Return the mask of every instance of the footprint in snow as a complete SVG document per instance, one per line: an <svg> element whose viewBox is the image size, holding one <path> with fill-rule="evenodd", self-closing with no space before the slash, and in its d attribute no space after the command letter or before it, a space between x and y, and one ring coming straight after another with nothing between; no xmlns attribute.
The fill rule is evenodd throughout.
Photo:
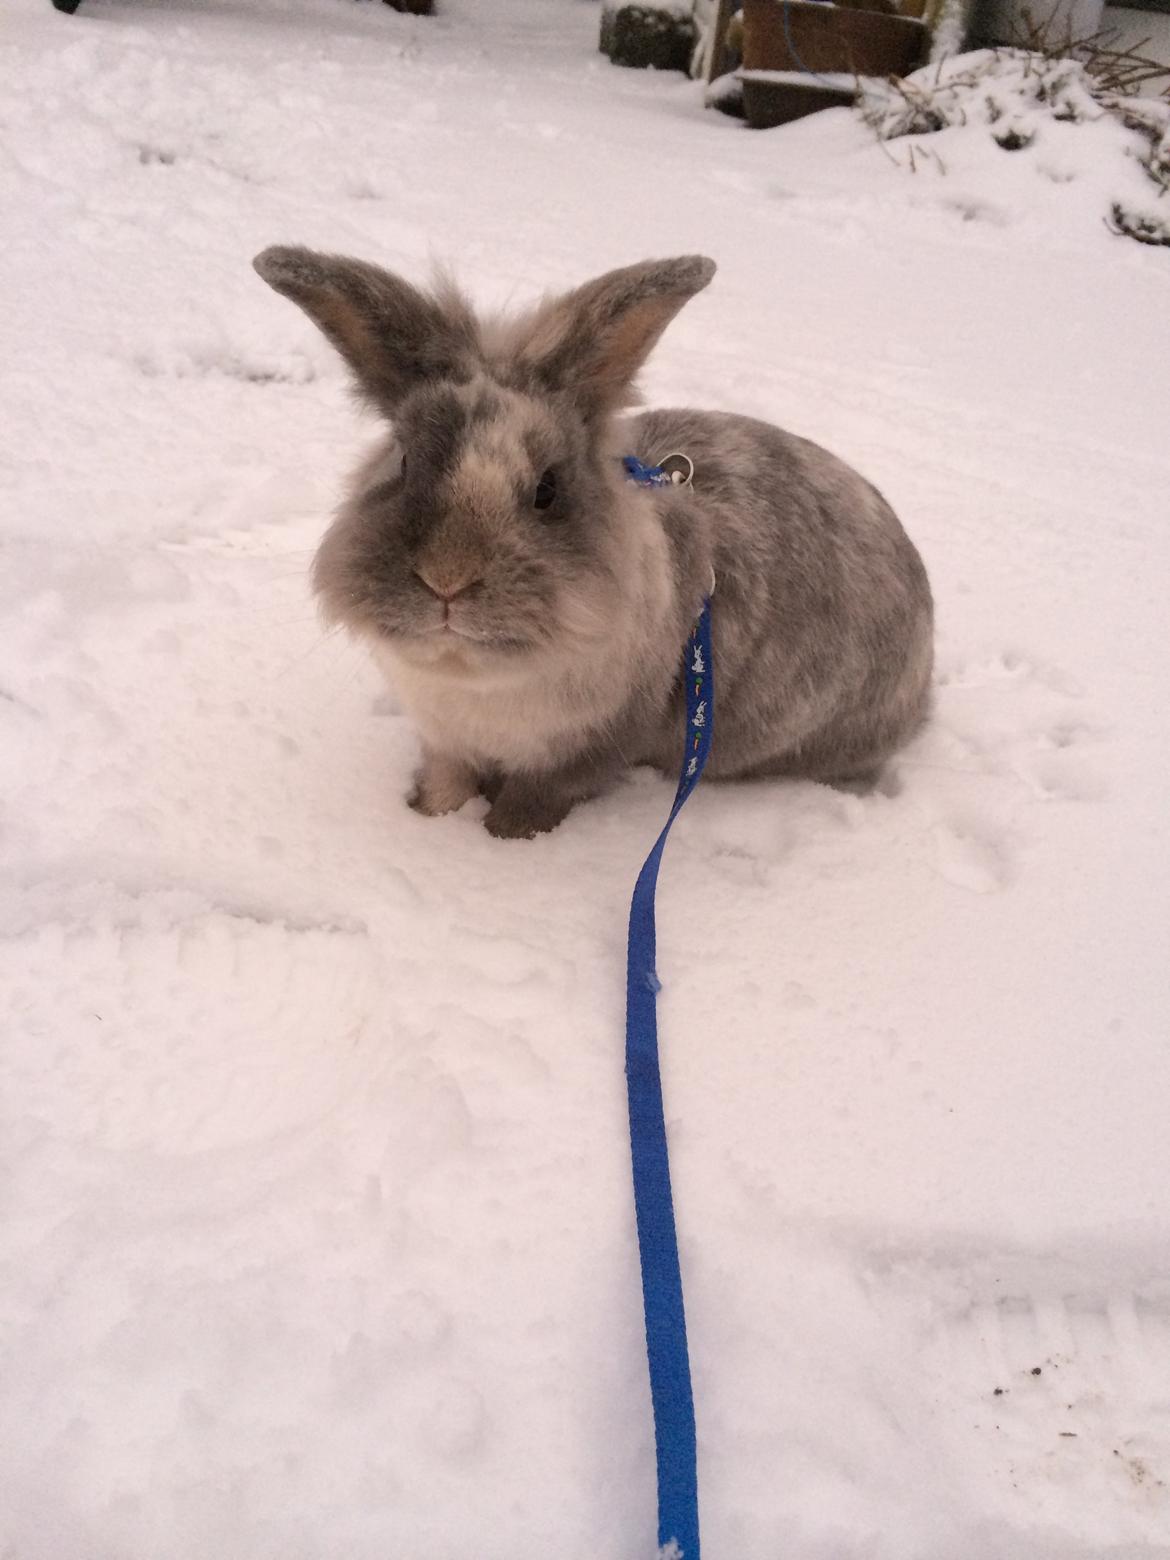
<svg viewBox="0 0 1170 1560"><path fill-rule="evenodd" d="M1081 697L1085 691L1078 681L1060 668L1037 660L1010 646L997 653L971 661L939 668L936 681L940 688L966 689L979 688L1005 681L1034 682L1069 697Z"/></svg>
<svg viewBox="0 0 1170 1560"><path fill-rule="evenodd" d="M174 150L146 144L139 144L137 148L138 162L144 166L173 166L177 160L177 154Z"/></svg>
<svg viewBox="0 0 1170 1560"><path fill-rule="evenodd" d="M954 821L934 827L935 868L947 881L975 893L988 894L1002 890L1013 877L1014 867L1008 842L981 823Z"/></svg>
<svg viewBox="0 0 1170 1560"><path fill-rule="evenodd" d="M1099 801L1109 793L1103 774L1082 753L1082 748L1103 741L1103 734L1087 722L1065 717L1056 721L1039 732L1034 739L1032 752L1021 762L1020 771L1031 783L1039 796L1045 799L1075 801Z"/></svg>
<svg viewBox="0 0 1170 1560"><path fill-rule="evenodd" d="M1103 1265L1099 1256L1036 1259L968 1254L952 1268L933 1254L872 1291L878 1323L914 1347L916 1395L929 1397L931 1454L955 1470L979 1500L1008 1523L1049 1521L1084 1541L1069 1547L1079 1554L1129 1551L1163 1555L1170 1526L1170 1289L1160 1278L1123 1277L1124 1256Z"/></svg>
<svg viewBox="0 0 1170 1560"><path fill-rule="evenodd" d="M933 734L946 743L946 762L967 773L1010 777L1039 801L1086 802L1102 800L1109 790L1103 774L1084 749L1102 742L1108 733L1086 716L1081 704L1085 690L1062 668L1040 661L1010 646L994 654L943 665L938 674L939 708Z"/></svg>
<svg viewBox="0 0 1170 1560"><path fill-rule="evenodd" d="M951 1382L967 1389L971 1402L983 1405L975 1427L1002 1442L1018 1472L1027 1472L1029 1462L1046 1479L1075 1480L1098 1505L1110 1499L1130 1504L1137 1497L1144 1505L1170 1514L1170 1298L1165 1291L1107 1293L1089 1289L1042 1296L1023 1294L976 1303L943 1324L926 1348L927 1358L942 1366Z"/></svg>

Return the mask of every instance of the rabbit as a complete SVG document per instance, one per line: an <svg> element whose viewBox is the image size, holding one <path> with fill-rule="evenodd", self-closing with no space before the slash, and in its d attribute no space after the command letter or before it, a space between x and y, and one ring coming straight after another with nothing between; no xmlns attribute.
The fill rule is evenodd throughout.
<svg viewBox="0 0 1170 1560"><path fill-rule="evenodd" d="M714 580L711 608L716 708L708 777L729 780L791 775L834 784L869 781L927 717L933 653L932 598L923 562L888 504L869 482L819 446L751 417L685 408L618 415L635 400L633 380L669 321L714 276L715 262L700 256L653 260L615 270L512 318L479 319L448 278L427 293L371 263L294 247L270 247L253 261L261 278L306 311L350 366L360 396L392 426L360 468L315 557L312 581L326 619L363 639L420 731L423 757L409 805L428 817L452 812L480 793L489 803L484 825L497 838L529 838L557 827L576 804L596 796L630 766L649 765L676 776L682 763L685 716L682 665L687 640ZM627 480L620 457L632 454L651 467L676 450L694 462L690 486L644 487Z"/></svg>

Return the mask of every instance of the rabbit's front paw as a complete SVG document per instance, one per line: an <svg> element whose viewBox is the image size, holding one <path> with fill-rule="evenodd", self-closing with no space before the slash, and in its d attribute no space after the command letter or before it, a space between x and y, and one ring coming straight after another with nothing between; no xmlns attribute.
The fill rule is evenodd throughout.
<svg viewBox="0 0 1170 1560"><path fill-rule="evenodd" d="M550 832L562 822L572 808L573 801L554 792L542 793L511 779L505 781L484 820L484 825L490 834L500 839L531 839L538 834Z"/></svg>
<svg viewBox="0 0 1170 1560"><path fill-rule="evenodd" d="M446 755L425 752L423 762L415 778L414 786L407 799L409 807L425 816L433 817L456 811L478 793L478 774L471 765Z"/></svg>

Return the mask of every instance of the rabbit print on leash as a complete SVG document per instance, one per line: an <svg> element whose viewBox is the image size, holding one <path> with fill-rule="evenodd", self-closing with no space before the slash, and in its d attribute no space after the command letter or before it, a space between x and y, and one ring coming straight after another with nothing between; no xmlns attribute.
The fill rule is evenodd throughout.
<svg viewBox="0 0 1170 1560"><path fill-rule="evenodd" d="M479 318L449 282L426 294L394 274L359 260L276 246L255 259L260 277L307 312L348 363L360 394L391 427L357 473L314 563L313 581L326 617L364 639L418 727L423 755L410 805L428 816L454 811L478 793L488 797L487 830L500 837L528 838L554 827L631 765L650 764L673 776L681 765L685 706L681 675L684 646L715 574L712 621L719 708L707 776L725 779L791 775L831 782L866 779L921 725L928 708L933 642L931 593L919 555L879 492L839 459L810 442L748 417L686 408L620 415L635 399L633 380L671 318L713 278L714 262L697 256L645 262L611 272L512 318ZM627 480L620 458L632 454L649 466L683 450L695 467L692 486L643 487Z"/></svg>

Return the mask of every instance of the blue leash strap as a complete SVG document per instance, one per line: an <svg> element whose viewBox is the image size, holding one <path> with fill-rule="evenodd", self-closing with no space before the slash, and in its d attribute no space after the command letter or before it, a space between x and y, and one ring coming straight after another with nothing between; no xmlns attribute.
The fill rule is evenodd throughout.
<svg viewBox="0 0 1170 1560"><path fill-rule="evenodd" d="M695 1423L682 1285L672 1197L657 1040L655 891L661 858L671 827L701 776L711 743L714 710L709 600L705 602L687 646L686 675L687 728L682 770L671 814L641 869L632 898L628 939L626 1061L634 1192L656 1450L658 1497L658 1540L663 1560L700 1560ZM631 457L624 464L633 480L657 485L670 480L654 468L644 468Z"/></svg>

